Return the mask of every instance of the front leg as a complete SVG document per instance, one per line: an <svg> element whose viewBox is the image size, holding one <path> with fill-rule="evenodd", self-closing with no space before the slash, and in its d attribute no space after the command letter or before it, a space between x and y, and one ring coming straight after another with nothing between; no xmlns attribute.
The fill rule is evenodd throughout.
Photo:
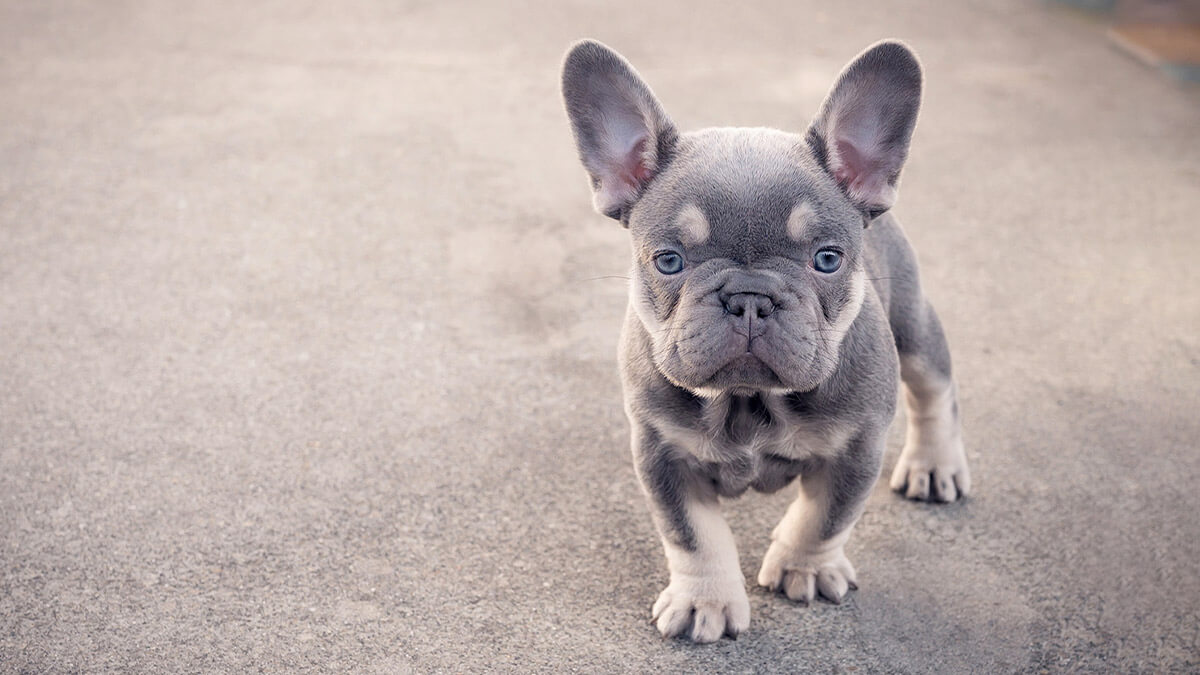
<svg viewBox="0 0 1200 675"><path fill-rule="evenodd" d="M882 434L874 434L855 440L838 456L801 476L799 494L773 532L771 544L764 558L758 577L759 584L772 590L784 592L790 599L807 603L812 602L818 593L834 603L840 603L849 589L857 588L855 570L845 555L843 547L879 474L884 447Z"/></svg>
<svg viewBox="0 0 1200 675"><path fill-rule="evenodd" d="M720 511L717 495L712 486L691 471L684 460L676 456L676 449L667 444L648 426L635 425L633 436L635 466L652 508L656 525L662 538L670 574L669 584L660 594L652 609L652 620L665 638L687 635L697 643L713 642L724 635L735 637L749 626L749 604L733 536Z"/></svg>

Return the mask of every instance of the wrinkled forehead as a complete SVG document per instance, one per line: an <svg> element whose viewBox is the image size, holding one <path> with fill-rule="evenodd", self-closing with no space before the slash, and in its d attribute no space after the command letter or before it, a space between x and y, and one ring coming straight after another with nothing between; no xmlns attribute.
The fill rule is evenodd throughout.
<svg viewBox="0 0 1200 675"><path fill-rule="evenodd" d="M784 255L801 243L831 239L842 240L852 236L854 226L861 230L861 221L833 183L813 161L799 136L767 129L713 129L682 136L673 161L640 200L630 224L633 235L649 245L676 242L693 249L711 249L725 256L748 260L770 255Z"/></svg>

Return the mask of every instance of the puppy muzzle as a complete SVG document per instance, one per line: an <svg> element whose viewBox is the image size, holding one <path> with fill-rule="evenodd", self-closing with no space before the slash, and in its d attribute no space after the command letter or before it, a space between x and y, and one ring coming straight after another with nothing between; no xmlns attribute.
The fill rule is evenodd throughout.
<svg viewBox="0 0 1200 675"><path fill-rule="evenodd" d="M736 271L716 293L727 314L733 319L733 330L748 339L746 350L750 352L750 341L764 334L770 317L776 310L780 302L778 284L773 278L761 273Z"/></svg>

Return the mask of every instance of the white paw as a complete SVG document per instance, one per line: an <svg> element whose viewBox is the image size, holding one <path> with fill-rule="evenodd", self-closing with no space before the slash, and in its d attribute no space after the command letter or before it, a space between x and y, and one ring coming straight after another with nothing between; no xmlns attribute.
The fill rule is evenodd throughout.
<svg viewBox="0 0 1200 675"><path fill-rule="evenodd" d="M773 591L781 591L790 599L808 604L814 601L818 594L839 605L849 590L857 588L856 573L840 545L820 553L807 552L800 547L773 541L764 558L758 577L758 584Z"/></svg>
<svg viewBox="0 0 1200 675"><path fill-rule="evenodd" d="M707 643L716 641L726 634L734 638L749 626L750 608L743 580L740 575L726 579L720 578L673 575L670 584L660 594L652 609L652 620L665 638L686 635L695 643Z"/></svg>
<svg viewBox="0 0 1200 675"><path fill-rule="evenodd" d="M962 442L958 439L943 443L915 443L910 439L904 448L891 476L890 487L895 491L904 493L907 498L924 501L939 501L949 503L968 495L971 487L971 479Z"/></svg>

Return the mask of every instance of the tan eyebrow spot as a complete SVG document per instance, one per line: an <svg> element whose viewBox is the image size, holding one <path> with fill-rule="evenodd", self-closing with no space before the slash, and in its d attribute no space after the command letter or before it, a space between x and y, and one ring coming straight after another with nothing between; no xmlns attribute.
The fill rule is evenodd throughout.
<svg viewBox="0 0 1200 675"><path fill-rule="evenodd" d="M694 204L687 204L680 212L676 219L675 224L685 244L699 244L707 241L710 235L710 226L703 212Z"/></svg>
<svg viewBox="0 0 1200 675"><path fill-rule="evenodd" d="M787 222L787 231L790 238L797 241L801 240L804 232L808 224L814 220L815 211L809 202L801 202L792 209Z"/></svg>

